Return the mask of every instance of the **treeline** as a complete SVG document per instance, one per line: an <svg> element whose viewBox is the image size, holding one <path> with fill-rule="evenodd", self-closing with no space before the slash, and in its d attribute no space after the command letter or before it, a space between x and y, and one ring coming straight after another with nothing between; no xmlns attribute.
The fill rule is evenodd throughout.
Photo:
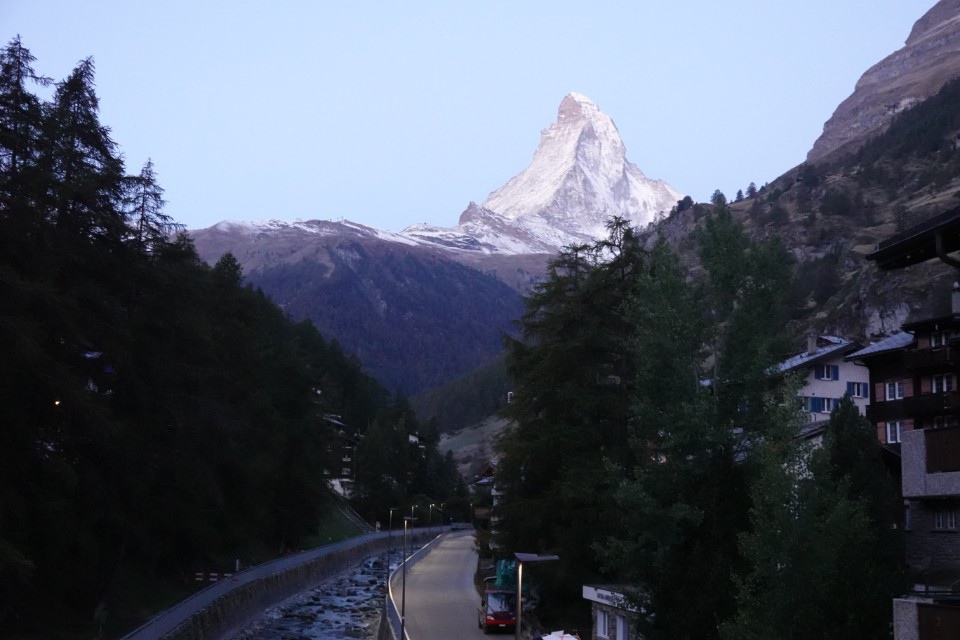
<svg viewBox="0 0 960 640"><path fill-rule="evenodd" d="M699 267L691 274L663 238L647 251L624 220L612 219L609 238L595 244L568 248L551 264L547 280L529 296L522 322L523 337L511 344L509 368L516 382L514 400L504 411L514 424L502 441L497 480L502 497L499 543L509 551L558 554L556 591L543 599L545 616L566 627L589 628L590 620L578 591L583 584L621 584L635 609L640 637L720 639L886 638L902 560L898 531L893 526L896 493L873 430L847 399L826 428L824 446L815 450L795 438L803 421L795 381L773 376L775 365L796 351L790 325L793 278L790 254L776 238L752 240L732 215L719 191L695 238Z"/></svg>
<svg viewBox="0 0 960 640"><path fill-rule="evenodd" d="M164 210L163 192L149 160L137 175L129 175L108 128L99 122L93 60L83 60L65 80L54 83L34 72L34 58L17 37L0 52L0 422L0 633L43 634L56 627L86 631L110 616L123 590L132 586L148 593L202 569L231 570L235 561L261 561L308 543L332 497L323 471L341 471L341 430L349 429L371 458L378 445L389 446L396 460L389 470L359 476L383 491L376 503L357 503L372 518L381 503L403 504L415 494L441 500L453 495L458 481L451 463L439 455L429 437L410 445L408 436L422 429L402 398L393 398L361 369L360 363L326 340L308 322L294 323L259 291L244 285L239 263L227 254L212 268L201 262L187 234ZM363 442L363 432L374 427L397 437ZM53 84L46 101L34 92ZM357 495L373 493L361 485Z"/></svg>

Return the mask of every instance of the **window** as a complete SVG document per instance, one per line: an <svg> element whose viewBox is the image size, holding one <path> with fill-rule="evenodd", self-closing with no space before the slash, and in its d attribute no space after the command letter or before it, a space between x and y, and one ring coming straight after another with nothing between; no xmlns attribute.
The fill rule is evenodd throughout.
<svg viewBox="0 0 960 640"><path fill-rule="evenodd" d="M930 337L930 344L931 348L938 348L947 346L948 341L949 337L947 332L933 332Z"/></svg>
<svg viewBox="0 0 960 640"><path fill-rule="evenodd" d="M903 398L903 381L901 380L886 382L886 400L895 400Z"/></svg>
<svg viewBox="0 0 960 640"><path fill-rule="evenodd" d="M886 423L886 429L887 443L901 443L902 421L890 421Z"/></svg>
<svg viewBox="0 0 960 640"><path fill-rule="evenodd" d="M609 638L609 613L602 609L598 611L597 620L597 638Z"/></svg>
<svg viewBox="0 0 960 640"><path fill-rule="evenodd" d="M814 365L814 378L820 380L839 380L839 365L828 365Z"/></svg>
<svg viewBox="0 0 960 640"><path fill-rule="evenodd" d="M904 529L908 531L912 529L912 514L911 503L908 501L904 501L903 510L904 525Z"/></svg>
<svg viewBox="0 0 960 640"><path fill-rule="evenodd" d="M869 397L869 387L867 382L847 382L847 395L848 395L854 398L865 398Z"/></svg>
<svg viewBox="0 0 960 640"><path fill-rule="evenodd" d="M617 634L616 636L617 640L628 640L628 636L627 621L624 616L619 615L616 617L617 629Z"/></svg>
<svg viewBox="0 0 960 640"><path fill-rule="evenodd" d="M933 428L939 428L950 427L955 426L956 422L955 416L951 415L944 416L935 416L932 421Z"/></svg>
<svg viewBox="0 0 960 640"><path fill-rule="evenodd" d="M953 505L948 507L938 507L934 513L934 530L946 530L955 531L957 528L957 510Z"/></svg>
<svg viewBox="0 0 960 640"><path fill-rule="evenodd" d="M806 405L811 413L830 413L837 405L839 399L831 398L823 398L814 396L806 399Z"/></svg>
<svg viewBox="0 0 960 640"><path fill-rule="evenodd" d="M933 393L945 393L953 391L953 376L950 374L944 374L942 375L934 375L932 379L932 389Z"/></svg>

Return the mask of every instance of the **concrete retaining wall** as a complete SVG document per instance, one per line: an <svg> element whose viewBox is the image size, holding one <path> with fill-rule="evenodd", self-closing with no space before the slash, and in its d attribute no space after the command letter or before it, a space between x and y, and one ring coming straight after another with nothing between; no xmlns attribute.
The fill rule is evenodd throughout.
<svg viewBox="0 0 960 640"><path fill-rule="evenodd" d="M374 533L293 555L243 571L226 580L213 584L158 615L142 626L126 636L121 640L219 640L240 629L259 617L265 610L332 577L372 556L386 552L388 545L397 546L396 531L390 539L387 532ZM437 529L412 529L409 534L415 544L424 544L437 534Z"/></svg>

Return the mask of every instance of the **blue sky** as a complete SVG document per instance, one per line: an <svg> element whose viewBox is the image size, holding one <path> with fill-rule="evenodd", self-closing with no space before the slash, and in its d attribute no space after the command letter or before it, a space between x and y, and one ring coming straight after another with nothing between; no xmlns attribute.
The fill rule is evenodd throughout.
<svg viewBox="0 0 960 640"><path fill-rule="evenodd" d="M801 162L827 120L865 70L902 46L914 22L934 4L933 0L807 0L789 3L747 0L452 1L261 1L0 0L0 34L7 43L16 33L37 58L37 71L60 80L85 56L95 58L102 123L110 127L132 174L151 157L168 202L166 212L192 229L225 220L345 219L396 231L418 221L452 227L469 201L480 201L530 163L542 129L554 122L561 99L572 90L588 96L616 122L631 162L701 202L718 188L730 197L753 180L759 186Z"/></svg>

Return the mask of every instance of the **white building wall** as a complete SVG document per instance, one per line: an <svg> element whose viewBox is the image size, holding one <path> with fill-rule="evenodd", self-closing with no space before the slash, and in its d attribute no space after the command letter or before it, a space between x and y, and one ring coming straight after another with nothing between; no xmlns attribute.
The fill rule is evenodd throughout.
<svg viewBox="0 0 960 640"><path fill-rule="evenodd" d="M867 397L856 397L852 398L861 415L865 415L866 408L869 404L869 369L864 366L838 358L818 363L822 365L832 365L838 367L839 380L824 380L815 378L816 365L809 366L805 385L798 393L805 398L827 398L839 401L847 392L847 382L861 383ZM811 412L811 421L825 420L829 419L830 410L815 413Z"/></svg>

